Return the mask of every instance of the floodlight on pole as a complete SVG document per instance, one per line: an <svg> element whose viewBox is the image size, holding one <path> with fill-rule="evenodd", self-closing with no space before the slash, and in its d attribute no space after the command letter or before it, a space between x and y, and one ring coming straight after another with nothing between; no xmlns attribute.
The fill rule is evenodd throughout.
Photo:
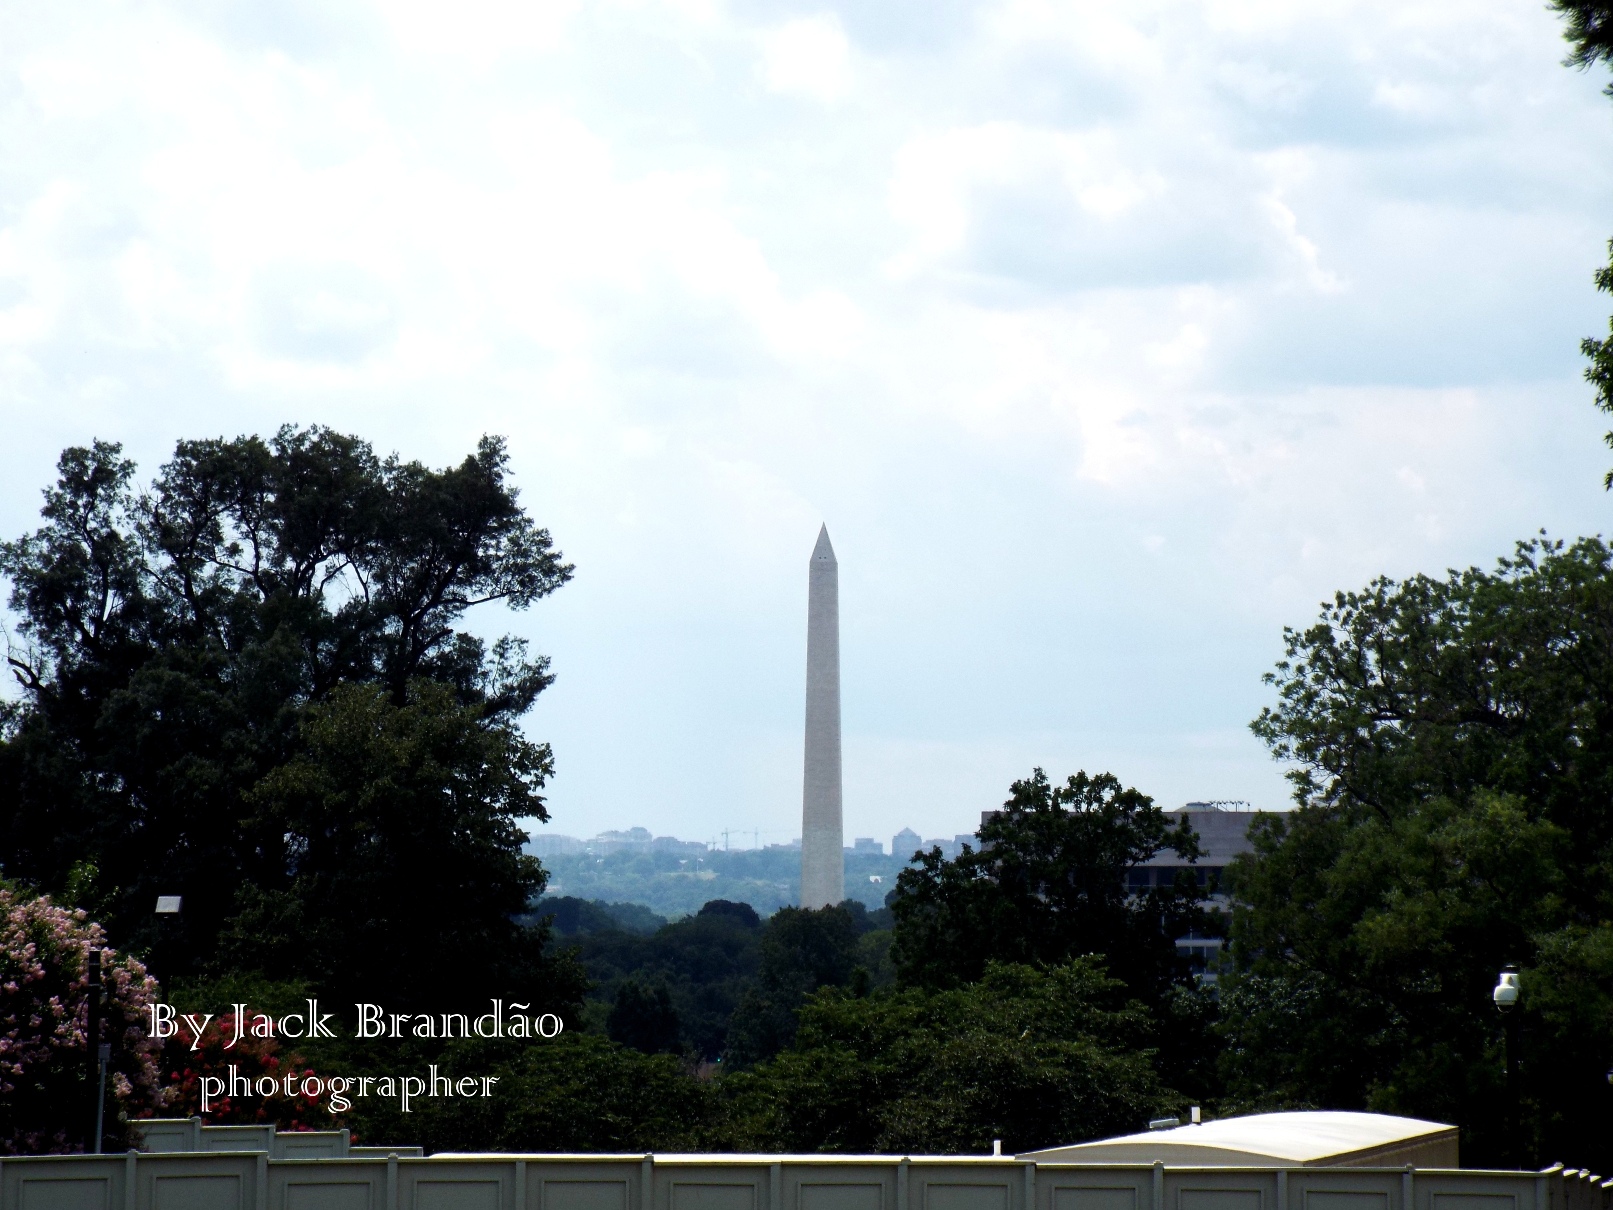
<svg viewBox="0 0 1613 1210"><path fill-rule="evenodd" d="M1492 992L1492 998L1497 1009L1504 1013L1510 1012L1517 1004L1520 994L1519 975L1515 967L1508 966L1500 972L1497 983Z"/></svg>
<svg viewBox="0 0 1613 1210"><path fill-rule="evenodd" d="M1492 999L1504 1022L1508 1123L1508 1145L1521 1154L1521 1099L1518 1064L1518 1034L1516 1009L1522 992L1517 967L1509 964L1498 974L1498 981L1492 992Z"/></svg>

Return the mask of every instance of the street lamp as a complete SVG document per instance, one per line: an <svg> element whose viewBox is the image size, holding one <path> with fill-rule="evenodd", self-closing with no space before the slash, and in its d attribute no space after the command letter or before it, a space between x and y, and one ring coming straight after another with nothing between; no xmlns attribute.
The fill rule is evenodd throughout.
<svg viewBox="0 0 1613 1210"><path fill-rule="evenodd" d="M148 973L161 984L162 980L157 970L153 969L157 960L157 951L161 950L161 960L165 966L171 956L172 928L163 926L165 921L171 918L177 919L182 910L182 895L159 895L156 899L154 914L157 918L157 938L148 962Z"/></svg>
<svg viewBox="0 0 1613 1210"><path fill-rule="evenodd" d="M1517 1155L1523 1149L1519 1146L1521 1113L1518 1075L1517 1016L1515 1011L1521 992L1517 968L1509 964L1500 971L1497 983L1492 992L1492 1000L1502 1016L1505 1035L1506 1077L1508 1108L1507 1134L1509 1146Z"/></svg>

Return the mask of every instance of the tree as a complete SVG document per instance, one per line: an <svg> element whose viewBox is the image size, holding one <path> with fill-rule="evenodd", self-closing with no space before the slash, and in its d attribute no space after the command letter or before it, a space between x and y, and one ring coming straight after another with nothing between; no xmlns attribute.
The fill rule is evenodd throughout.
<svg viewBox="0 0 1613 1210"><path fill-rule="evenodd" d="M233 937L233 961L253 961L239 943L268 928L267 964L304 949L321 974L343 970L348 955L333 918L362 887L361 931L379 947L364 956L370 967L413 973L417 990L436 984L408 930L429 946L443 942L428 913L458 916L449 931L474 939L463 956L472 984L493 976L484 965L509 952L517 972L530 972L531 947L508 916L544 885L540 867L520 854L517 814L546 818L540 791L551 767L548 747L524 740L516 722L551 679L547 662L508 637L490 645L459 627L468 609L489 602L523 609L565 583L573 572L519 505L501 440L484 437L471 457L443 471L376 455L364 441L323 428L283 428L273 437L182 441L147 490L136 489L134 467L111 442L65 450L37 532L0 546L22 643L7 654L24 696L0 721L0 861L9 875L58 889L81 860L93 862L111 936L157 956L165 976L193 970ZM185 910L171 935L158 934L150 907L157 893L183 894ZM363 786L358 769L383 779L385 795ZM404 819L426 830L405 836Z"/></svg>
<svg viewBox="0 0 1613 1210"><path fill-rule="evenodd" d="M759 964L760 919L748 905L712 900L695 915L669 923L648 937L614 929L579 936L579 957L595 987L592 997L612 1005L622 984L633 980L645 985L666 984L678 1020L682 1047L697 1059L716 1060L722 1055L732 1016Z"/></svg>
<svg viewBox="0 0 1613 1210"><path fill-rule="evenodd" d="M166 1104L156 1061L161 1044L147 1036L147 1016L156 988L139 962L106 948L104 932L78 912L0 882L0 1156L82 1150L91 1125L94 1090L89 1074L88 1003L88 956L92 949L103 949L103 985L106 990L100 1041L112 1045L107 1084L106 1135L119 1148L128 1145L128 1119L151 1115Z"/></svg>
<svg viewBox="0 0 1613 1210"><path fill-rule="evenodd" d="M676 1053L679 1049L679 1021L666 983L662 980L649 989L633 978L619 985L615 1003L607 1017L607 1032L612 1040L645 1054Z"/></svg>
<svg viewBox="0 0 1613 1210"><path fill-rule="evenodd" d="M936 847L899 875L891 905L895 918L894 959L901 982L934 987L953 986L980 978L990 960L1055 964L1080 955L1098 955L1134 996L1156 1004L1188 977L1186 965L1176 956L1175 939L1193 927L1206 927L1201 891L1193 880L1132 895L1125 886L1125 873L1167 847L1190 860L1198 855L1197 841L1185 820L1173 826L1151 799L1108 775L1075 774L1056 787L1040 768L1028 779L1013 783L1010 800L979 829L980 849L965 845L961 856L947 862Z"/></svg>
<svg viewBox="0 0 1613 1210"><path fill-rule="evenodd" d="M543 932L516 927L511 921L543 883L537 861L519 850L524 837L513 821L539 807L531 787L550 770L549 753L510 728L485 728L481 707L461 704L449 685L417 678L400 708L375 684L345 685L301 713L299 750L244 794L249 829L297 837L297 859L289 880L280 885L250 885L237 898L237 911L219 939L223 967L259 971L275 979L303 978L341 999L452 1005L541 983ZM536 991L543 1008L562 1008L575 1001L579 981L574 977ZM451 981L428 977L451 954L456 975Z"/></svg>
<svg viewBox="0 0 1613 1210"><path fill-rule="evenodd" d="M680 1059L668 1054L647 1055L597 1036L574 1034L569 1030L553 1040L527 1043L478 1039L455 1041L438 1061L440 1073L450 1078L498 1076L489 1096L425 1099L401 1114L397 1103L374 1099L354 1101L353 1126L367 1139L421 1144L429 1153L444 1150L527 1152L691 1152L707 1147L714 1103L712 1084L688 1076Z"/></svg>
<svg viewBox="0 0 1613 1210"><path fill-rule="evenodd" d="M1159 1083L1148 1046L1152 1025L1141 1004L1114 1003L1123 990L1092 960L1084 959L1048 968L990 963L979 982L945 990L911 987L860 998L832 988L819 991L802 1010L795 1045L766 1064L725 1078L732 1147L759 1151L946 1154L989 1153L996 1138L1010 1153L1139 1129L1154 1112L1179 1100Z"/></svg>
<svg viewBox="0 0 1613 1210"><path fill-rule="evenodd" d="M769 919L761 934L759 973L736 1009L728 1034L724 1057L735 1064L753 1063L778 1053L794 1039L798 1009L821 987L847 987L857 967L859 930L857 917L846 904L818 909L782 908ZM867 911L857 904L861 918L866 921Z"/></svg>
<svg viewBox="0 0 1613 1210"><path fill-rule="evenodd" d="M1613 1099L1605 1077L1613 1049L1613 881L1613 815L1607 807L1613 787L1613 551L1597 538L1573 543L1525 542L1492 573L1472 569L1338 594L1314 627L1286 631L1287 657L1269 678L1279 697L1253 724L1279 758L1290 761L1299 809L1255 829L1256 855L1232 865L1234 974L1222 979L1228 1077L1235 1096L1339 1108L1367 1108L1454 1121L1464 1126L1464 1157L1473 1162L1516 1158L1518 1152L1600 1166L1613 1152L1592 1126ZM1488 992L1508 960L1523 966L1522 1028L1528 1139L1502 1138L1501 1030Z"/></svg>
<svg viewBox="0 0 1613 1210"><path fill-rule="evenodd" d="M1549 7L1566 19L1565 37L1573 48L1564 65L1586 69L1599 62L1613 62L1613 6L1599 0L1551 0ZM1596 389L1596 404L1602 411L1613 412L1613 335L1603 339L1587 338L1581 342L1582 352L1592 363L1585 370L1585 377ZM1598 290L1613 293L1613 241L1609 241L1610 263L1594 273L1594 280ZM1613 490L1613 471L1609 471L1604 482L1606 487ZM1613 83L1603 90L1613 97ZM1604 439L1613 446L1613 431Z"/></svg>

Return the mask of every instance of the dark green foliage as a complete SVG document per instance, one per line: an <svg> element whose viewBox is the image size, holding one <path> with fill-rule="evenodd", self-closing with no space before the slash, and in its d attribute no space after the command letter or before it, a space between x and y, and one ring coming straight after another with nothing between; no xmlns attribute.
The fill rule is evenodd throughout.
<svg viewBox="0 0 1613 1210"><path fill-rule="evenodd" d="M847 987L858 967L859 917L866 922L867 912L858 904L858 917L845 905L819 909L785 908L771 916L761 936L759 973L738 1007L729 1030L725 1059L740 1066L771 1057L790 1044L795 1035L797 1012L812 994L822 987Z"/></svg>
<svg viewBox="0 0 1613 1210"><path fill-rule="evenodd" d="M677 1053L680 1049L680 1026L666 983L660 982L647 988L633 978L621 983L606 1023L608 1036L614 1041L646 1054Z"/></svg>
<svg viewBox="0 0 1613 1210"><path fill-rule="evenodd" d="M1147 1045L1152 1027L1145 1009L1122 1001L1122 988L1091 961L1080 960L1048 969L990 964L981 981L946 990L908 988L864 998L824 989L805 1005L795 1046L757 1069L725 1078L733 1145L742 1149L816 1152L924 1154L989 1153L996 1137L1012 1152L1139 1129L1155 1110L1176 1106L1177 1098L1159 1084Z"/></svg>
<svg viewBox="0 0 1613 1210"><path fill-rule="evenodd" d="M1186 877L1180 885L1129 896L1125 884L1126 871L1168 847L1186 858L1197 856L1197 841L1185 821L1174 826L1152 800L1107 774L1091 777L1081 771L1056 787L1039 768L1029 779L1015 782L1004 808L981 826L979 850L967 846L957 859L946 862L936 848L900 875L891 905L895 918L894 962L903 983L942 987L980 979L989 960L1056 964L1084 954L1099 955L1113 974L1148 1003L1156 1003L1189 975L1176 954L1174 940L1191 928L1208 926L1201 908L1202 892Z"/></svg>
<svg viewBox="0 0 1613 1210"><path fill-rule="evenodd" d="M1403 1113L1461 1123L1467 1162L1530 1158L1607 1166L1613 1154L1597 1124L1613 1107L1605 1074L1613 1057L1613 878L1613 719L1613 552L1598 539L1527 543L1496 569L1373 583L1362 593L1340 594L1315 627L1287 635L1288 657L1273 676L1280 701L1253 725L1279 756L1293 762L1299 810L1257 831L1258 856L1232 866L1236 975L1223 980L1229 1078L1234 1096ZM1503 1115L1501 1025L1488 997L1502 963L1523 966L1522 1038L1529 1155L1519 1157L1496 1129Z"/></svg>
<svg viewBox="0 0 1613 1210"><path fill-rule="evenodd" d="M669 1055L647 1055L602 1038L566 1033L551 1041L514 1043L472 1040L451 1045L438 1067L443 1074L500 1077L491 1097L426 1100L406 1115L379 1102L359 1103L353 1126L365 1141L422 1145L430 1152L445 1150L541 1152L631 1152L700 1150L711 1135L713 1088L690 1077L679 1060Z"/></svg>
<svg viewBox="0 0 1613 1210"><path fill-rule="evenodd" d="M37 532L0 547L24 644L8 654L24 699L7 713L0 745L0 860L8 875L60 890L77 864L96 871L96 885L75 892L102 905L112 940L153 954L164 977L219 960L221 935L234 963L259 962L279 971L297 951L320 977L358 976L354 961L423 997L444 986L436 968L445 944L452 944L462 991L496 977L529 980L540 934L522 933L510 919L544 883L539 865L521 854L517 815L545 816L539 791L551 767L548 747L525 740L515 722L550 680L547 663L508 638L490 646L457 627L467 608L490 601L521 609L563 584L571 573L506 485L503 443L488 437L460 465L441 471L376 455L363 441L327 430L283 428L273 439L183 441L146 491L113 443L65 451ZM163 935L150 914L157 893L183 894L186 912ZM427 910L455 917L452 925L430 925ZM370 939L368 952L341 930Z"/></svg>
<svg viewBox="0 0 1613 1210"><path fill-rule="evenodd" d="M668 922L638 903L609 903L566 896L543 896L536 901L524 918L534 924L548 917L552 931L563 938L586 933L616 930L645 935L652 934Z"/></svg>
<svg viewBox="0 0 1613 1210"><path fill-rule="evenodd" d="M1613 61L1613 6L1592 0L1551 0L1548 7L1566 19L1564 35L1573 48L1565 64L1585 69L1597 63ZM1587 338L1581 342L1581 351L1591 362L1584 372L1585 377L1596 389L1596 404L1604 411L1613 412L1613 336L1603 339ZM1613 259L1610 264L1595 271L1594 280L1598 290L1613 293ZM1605 486L1613 490L1613 470L1605 477ZM1609 96L1613 96L1613 82L1603 89ZM1605 439L1613 446L1613 433L1608 433ZM1608 249L1613 255L1613 241Z"/></svg>
<svg viewBox="0 0 1613 1210"><path fill-rule="evenodd" d="M1600 339L1588 336L1581 341L1581 352L1591 362L1584 371L1584 378L1595 387L1595 404L1605 412L1613 413L1613 335ZM1596 270L1593 278L1599 291L1613 293L1613 241L1609 241L1610 263ZM1613 490L1613 469L1604 476L1604 486ZM1603 437L1613 447L1613 431ZM1613 332L1613 319L1610 319L1610 332Z"/></svg>
<svg viewBox="0 0 1613 1210"><path fill-rule="evenodd" d="M248 886L237 899L238 910L224 931L216 964L227 970L260 970L273 979L307 979L343 1002L367 1000L445 1008L534 986L542 968L543 933L508 924L543 878L535 860L519 852L522 835L513 821L536 806L531 788L549 772L548 753L508 728L485 728L481 708L459 703L449 685L417 678L402 707L394 706L379 685L347 685L302 713L300 750L246 793L249 829L300 838L293 874L283 886ZM424 985L419 973L437 966L445 955L453 955L457 977Z"/></svg>
<svg viewBox="0 0 1613 1210"><path fill-rule="evenodd" d="M1285 630L1288 657L1267 680L1278 688L1279 704L1264 711L1252 726L1279 758L1296 764L1291 777L1301 802L1354 802L1384 812L1424 798L1465 796L1480 786L1522 797L1593 853L1613 857L1613 746L1613 552L1601 539L1581 539L1569 547L1543 540L1523 543L1491 573L1474 568L1437 579L1418 575L1400 584L1382 577L1359 593L1339 593L1317 624L1302 632ZM1578 906L1599 916L1613 906L1613 883L1595 878L1570 888Z"/></svg>
<svg viewBox="0 0 1613 1210"><path fill-rule="evenodd" d="M664 984L679 1022L681 1048L698 1059L715 1060L722 1054L731 1018L747 986L759 968L762 925L754 914L734 913L733 906L675 921L647 936L613 930L578 935L578 956L594 987L590 997L605 1004L614 1004L619 990L630 979L646 986Z"/></svg>
<svg viewBox="0 0 1613 1210"><path fill-rule="evenodd" d="M1566 65L1587 68L1596 63L1613 60L1613 6L1586 0L1550 0L1549 8L1566 19L1565 38L1572 44L1573 50L1566 61ZM1613 84L1606 91L1613 96Z"/></svg>
<svg viewBox="0 0 1613 1210"><path fill-rule="evenodd" d="M750 904L720 899L709 901L701 906L697 915L715 917L727 917L735 920L749 928L759 927L761 923L760 916Z"/></svg>

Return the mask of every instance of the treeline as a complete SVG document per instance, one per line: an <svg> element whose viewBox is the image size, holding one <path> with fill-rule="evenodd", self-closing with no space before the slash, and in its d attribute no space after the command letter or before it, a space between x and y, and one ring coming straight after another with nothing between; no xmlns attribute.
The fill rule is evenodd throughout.
<svg viewBox="0 0 1613 1210"><path fill-rule="evenodd" d="M1292 770L1298 807L1259 826L1255 854L1229 867L1230 914L1211 912L1193 878L1128 894L1125 872L1166 849L1193 859L1197 840L1143 794L1110 775L1027 776L959 858L932 852L900 873L887 908L784 909L767 918L726 900L670 924L624 908L542 900L546 872L523 852L518 817L541 817L551 756L518 722L551 677L546 661L509 639L487 644L461 627L477 602L524 607L564 584L572 570L519 504L496 439L446 471L377 456L356 437L287 428L272 438L186 442L146 486L111 444L66 451L39 530L0 548L18 626L7 657L22 691L0 717L0 1022L15 1057L0 1104L0 1150L82 1147L83 1032L34 1036L82 999L85 949L103 944L151 963L172 999L207 1012L237 1001L286 1012L308 996L406 1011L465 1011L495 996L561 1014L570 1026L558 1040L251 1041L153 1053L127 1031L154 989L117 958L114 1137L126 1115L191 1109L208 1063L350 1075L426 1069L500 1078L495 1096L397 1110L361 1102L346 1119L362 1138L440 1148L988 1151L994 1138L1012 1151L1133 1129L1197 1103L1211 1115L1278 1107L1370 1109L1459 1122L1466 1161L1613 1165L1602 1123L1613 1099L1613 551L1601 539L1526 542L1494 568L1382 581L1337 597L1311 627L1292 631L1256 731ZM1522 969L1520 1126L1509 1130L1502 1026L1488 993L1506 963ZM1175 950L1178 936L1220 929L1230 944L1217 984L1198 980ZM292 1100L231 1104L224 1115L316 1125L321 1108ZM152 914L157 894L185 896L178 919Z"/></svg>

